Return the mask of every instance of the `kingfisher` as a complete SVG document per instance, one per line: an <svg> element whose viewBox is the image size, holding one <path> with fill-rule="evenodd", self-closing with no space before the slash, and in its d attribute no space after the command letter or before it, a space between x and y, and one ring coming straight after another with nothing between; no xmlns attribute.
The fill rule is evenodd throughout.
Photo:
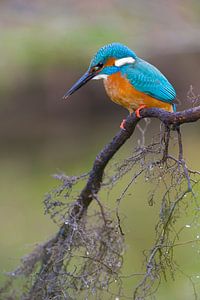
<svg viewBox="0 0 200 300"><path fill-rule="evenodd" d="M174 88L164 75L154 66L137 56L135 52L130 49L126 46L120 43L111 43L100 48L91 60L89 67L85 74L73 85L63 97L65 100L77 90L92 79L103 79L105 90L112 101L126 108L131 113L135 112L137 117L140 118L140 110L144 108L159 108L171 112L176 111L176 106L174 102L176 97L176 93ZM119 128L125 129L125 120L124 119Z"/></svg>

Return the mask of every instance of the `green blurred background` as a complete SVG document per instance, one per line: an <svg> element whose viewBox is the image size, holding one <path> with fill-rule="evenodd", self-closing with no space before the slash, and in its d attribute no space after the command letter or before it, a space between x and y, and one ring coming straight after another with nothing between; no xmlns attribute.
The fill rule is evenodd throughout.
<svg viewBox="0 0 200 300"><path fill-rule="evenodd" d="M108 100L101 82L92 81L71 97L70 101L65 101L60 98L74 82L86 69L91 57L100 46L115 41L125 43L140 56L154 64L166 75L176 88L180 103L178 110L191 106L191 84L195 94L200 93L199 83L200 71L200 0L171 0L167 1L153 0L124 0L78 1L66 0L50 1L0 0L0 94L0 187L1 193L0 228L1 244L0 259L1 274L11 270L19 264L19 258L31 251L35 244L48 238L58 229L44 213L43 195L58 184L50 175L62 171L69 175L87 172L90 168L96 154L112 137L118 131L121 120L127 115L127 111ZM123 213L127 216L125 229L127 236L128 249L124 272L132 273L142 265L143 259L142 251L149 248L153 243L156 214L160 210L148 206L147 202L140 192L141 188L140 183L135 192L137 202L127 196L121 207ZM187 277L179 272L174 283L171 279L162 285L158 293L158 299L193 299L192 287ZM186 274L193 277L198 288L200 284L200 259L199 248L188 245L179 250L177 257ZM184 136L185 154L190 166L200 169L199 149L200 145L199 136L200 124L184 126ZM183 241L194 239L200 231L199 224L184 231ZM120 153L120 157L125 157L137 140L133 137ZM133 284L130 278L126 289L131 291ZM186 216L190 219L194 211ZM156 125L152 122L150 130Z"/></svg>

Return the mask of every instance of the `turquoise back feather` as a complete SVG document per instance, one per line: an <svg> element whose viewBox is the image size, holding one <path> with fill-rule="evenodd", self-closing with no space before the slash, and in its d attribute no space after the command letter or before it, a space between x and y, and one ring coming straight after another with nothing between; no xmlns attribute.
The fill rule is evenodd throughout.
<svg viewBox="0 0 200 300"><path fill-rule="evenodd" d="M143 92L155 98L164 102L171 103L176 98L176 93L173 87L166 78L157 68L145 61L139 58L137 58L135 63L126 65L121 67L121 71L122 75L126 77L136 90Z"/></svg>

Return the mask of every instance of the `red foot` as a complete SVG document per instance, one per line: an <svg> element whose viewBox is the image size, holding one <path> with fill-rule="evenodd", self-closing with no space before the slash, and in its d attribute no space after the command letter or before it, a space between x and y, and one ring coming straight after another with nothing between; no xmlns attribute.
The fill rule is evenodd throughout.
<svg viewBox="0 0 200 300"><path fill-rule="evenodd" d="M143 110L141 109L148 107L145 105L141 105L135 112L135 113L137 117L137 118L141 118L140 111L141 110Z"/></svg>
<svg viewBox="0 0 200 300"><path fill-rule="evenodd" d="M120 126L121 129L126 130L124 126L125 126L126 122L126 120L124 118Z"/></svg>

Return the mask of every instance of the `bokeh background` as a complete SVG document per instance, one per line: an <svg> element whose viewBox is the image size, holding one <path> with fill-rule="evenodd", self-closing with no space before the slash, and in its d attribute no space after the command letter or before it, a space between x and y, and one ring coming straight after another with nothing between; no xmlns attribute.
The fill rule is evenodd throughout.
<svg viewBox="0 0 200 300"><path fill-rule="evenodd" d="M109 101L105 93L102 82L93 81L87 84L67 101L62 100L62 95L86 69L92 55L104 44L116 41L125 43L141 57L156 65L169 79L176 88L179 103L178 110L191 106L193 93L197 96L200 92L200 0L170 0L166 1L154 0L125 0L77 1L67 0L50 1L1 0L0 5L0 159L0 246L0 265L1 277L3 281L3 273L11 270L19 264L20 257L31 251L35 244L46 239L56 231L56 225L45 215L42 201L45 194L58 184L51 174L62 171L69 175L87 172L90 168L96 154L111 138L118 130L120 122L127 114L126 110ZM122 209L127 219L126 227L128 249L131 249L126 261L127 272L133 273L136 266L141 266L143 261L142 250L149 248L153 241L156 214L141 195L139 187L135 192L137 196L135 202L128 198L123 202ZM192 299L193 295L191 283L187 277L179 272L174 282L170 279L162 285L158 293L158 299ZM186 274L193 277L196 285L200 285L200 260L199 249L190 245L179 250L177 263L182 265ZM199 136L200 124L184 126L185 156L192 167L200 168L199 149L200 145ZM198 236L199 225L188 228L185 237L190 240ZM137 139L133 137L122 151L120 156L125 157ZM132 284L130 279L127 288L131 291ZM155 126L153 121L149 130Z"/></svg>

